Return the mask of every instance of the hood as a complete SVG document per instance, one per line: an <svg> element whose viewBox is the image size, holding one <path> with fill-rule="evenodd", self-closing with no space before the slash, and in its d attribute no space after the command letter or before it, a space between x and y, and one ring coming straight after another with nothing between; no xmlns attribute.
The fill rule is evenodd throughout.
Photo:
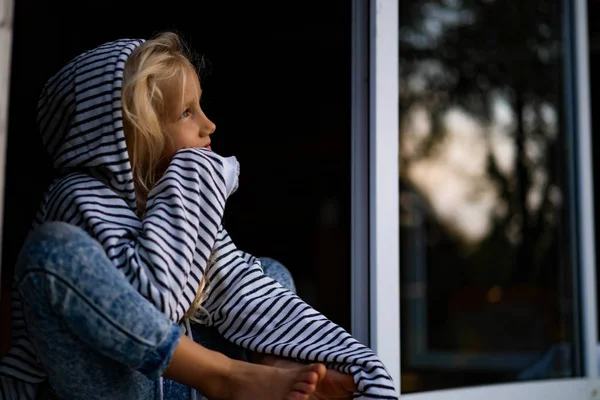
<svg viewBox="0 0 600 400"><path fill-rule="evenodd" d="M143 40L124 39L107 43L80 55L72 60L48 81L43 90L38 103L37 119L43 143L52 160L54 168L64 173L75 170L88 173L100 179L126 200L132 210L136 207L132 173L123 130L121 99L124 66L126 61L135 48L141 44Z"/></svg>

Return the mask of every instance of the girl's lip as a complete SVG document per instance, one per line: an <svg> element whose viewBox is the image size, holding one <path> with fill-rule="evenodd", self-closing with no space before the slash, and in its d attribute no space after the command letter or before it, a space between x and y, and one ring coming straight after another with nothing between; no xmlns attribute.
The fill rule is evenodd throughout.
<svg viewBox="0 0 600 400"><path fill-rule="evenodd" d="M203 148L205 148L211 151L212 151L211 145L208 145Z"/></svg>

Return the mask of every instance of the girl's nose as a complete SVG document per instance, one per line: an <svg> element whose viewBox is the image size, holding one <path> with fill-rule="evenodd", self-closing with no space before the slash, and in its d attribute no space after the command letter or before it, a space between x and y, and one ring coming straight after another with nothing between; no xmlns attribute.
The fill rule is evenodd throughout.
<svg viewBox="0 0 600 400"><path fill-rule="evenodd" d="M216 128L216 124L214 123L210 120L208 120L209 124L208 134L211 135L215 132Z"/></svg>
<svg viewBox="0 0 600 400"><path fill-rule="evenodd" d="M209 119L205 117L204 116L203 120L199 121L199 135L202 136L209 136L213 134L216 129L216 125Z"/></svg>

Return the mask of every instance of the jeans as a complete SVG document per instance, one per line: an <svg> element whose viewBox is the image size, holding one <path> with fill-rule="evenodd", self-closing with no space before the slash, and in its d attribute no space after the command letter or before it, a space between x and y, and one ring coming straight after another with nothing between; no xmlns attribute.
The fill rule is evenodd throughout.
<svg viewBox="0 0 600 400"><path fill-rule="evenodd" d="M182 334L182 329L171 321L138 293L108 259L102 247L82 229L63 223L47 223L31 233L22 249L16 268L17 287L21 295L28 332L37 354L47 373L50 390L43 397L47 399L159 399L162 391L165 399L190 399L190 389L178 383L165 379L162 389L159 378L168 365ZM193 325L194 340L208 347L238 359L244 352L222 338L215 329ZM289 273L282 265L271 259L264 259L264 271L289 289L295 290Z"/></svg>

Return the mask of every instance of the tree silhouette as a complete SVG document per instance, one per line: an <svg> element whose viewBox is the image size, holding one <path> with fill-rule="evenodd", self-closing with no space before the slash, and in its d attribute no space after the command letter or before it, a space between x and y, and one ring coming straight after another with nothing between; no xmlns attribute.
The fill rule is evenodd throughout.
<svg viewBox="0 0 600 400"><path fill-rule="evenodd" d="M501 96L511 108L514 119L510 130L515 151L514 164L510 172L502 171L491 151L487 164L487 176L499 189L498 193L508 211L494 219L494 229L478 243L465 245L460 236L453 235L453 242L468 252L471 268L479 270L482 285L489 284L489 277L504 276L503 280L516 284L540 284L557 275L548 270L569 261L569 255L560 251L565 240L563 236L568 224L563 222L563 202L568 196L565 170L559 167L566 165L565 138L562 114L563 104L563 36L560 11L556 1L544 0L513 1L475 0L418 0L400 3L400 121L410 119L416 105L424 105L431 119L431 133L413 154L401 158L401 177L405 185L413 186L406 174L412 164L435 155L434 151L447 134L443 119L449 110L459 107L483 126L488 139L495 97ZM534 197L541 199L536 206L531 206ZM498 269L508 269L504 274L498 274Z"/></svg>

